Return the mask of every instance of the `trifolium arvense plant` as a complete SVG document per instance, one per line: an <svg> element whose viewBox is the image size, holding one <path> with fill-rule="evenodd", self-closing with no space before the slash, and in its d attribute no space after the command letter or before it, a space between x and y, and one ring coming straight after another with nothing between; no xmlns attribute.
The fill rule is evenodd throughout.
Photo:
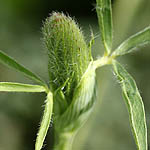
<svg viewBox="0 0 150 150"><path fill-rule="evenodd" d="M94 36L92 36L91 41L87 44L84 36L79 26L70 16L57 12L52 12L48 18L45 21L42 28L43 38L43 42L47 51L48 59L49 85L38 76L1 51L0 52L0 62L18 71L37 83L37 85L9 82L0 82L0 91L11 92L45 92L47 95L45 103L45 108L35 144L35 150L41 150L52 118L53 116L54 140L54 145L52 150L71 150L73 140L80 127L86 122L94 107L96 96L96 80L95 82L96 75L95 70L106 65L111 65L115 73L115 75L120 82L123 95L128 109L131 127L135 141L138 150L148 150L147 137L147 131L144 107L139 91L133 78L117 60L118 56L124 55L133 51L140 46L150 43L150 27L148 27L136 34L130 37L119 45L116 49L112 49L113 28L112 21L112 17L111 0L96 0L96 9L102 42L104 46L104 54L96 60L93 59L91 51L92 45L94 42Z"/></svg>

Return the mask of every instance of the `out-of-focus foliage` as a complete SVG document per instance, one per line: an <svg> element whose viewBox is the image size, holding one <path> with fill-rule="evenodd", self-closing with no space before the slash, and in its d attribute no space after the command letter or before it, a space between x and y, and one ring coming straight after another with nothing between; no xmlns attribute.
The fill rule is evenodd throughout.
<svg viewBox="0 0 150 150"><path fill-rule="evenodd" d="M90 37L90 24L97 38L94 46L93 47L93 55L97 56L100 52L96 50L100 47L103 48L97 36L99 34L98 25L96 18L96 13L93 5L95 1L86 0L80 1L58 0L54 1L44 0L31 0L33 1L25 0L0 0L0 49L17 59L20 62L37 73L47 81L48 81L47 65L47 57L46 52L43 48L41 40L41 32L42 20L47 17L49 13L53 10L68 12L71 16L75 16L76 19L83 28L83 30L88 37ZM95 107L95 110L86 124L80 130L74 143L73 148L75 150L79 149L82 150L127 150L125 149L131 150L136 149L129 126L128 113L127 115L126 107L120 93L121 93L119 85L115 84L116 79L112 77L112 72L109 72L107 66L97 71L98 75L97 79L98 91L97 103ZM0 150L33 150L38 126L43 109L42 105L44 104L45 94L9 93L0 92ZM139 31L150 24L150 0L113 0L113 15L115 31L117 31L114 40L116 44L118 44L127 37ZM145 46L142 50L134 52L123 59L122 61L131 74L135 79L142 95L145 106L148 128L148 138L150 138L150 101L149 97L150 93L150 71L149 67L150 63L150 46ZM7 68L0 64L0 81L10 81L28 83L32 82L18 73ZM51 137L52 133L52 127L49 132L46 140L47 148L51 147L52 141Z"/></svg>

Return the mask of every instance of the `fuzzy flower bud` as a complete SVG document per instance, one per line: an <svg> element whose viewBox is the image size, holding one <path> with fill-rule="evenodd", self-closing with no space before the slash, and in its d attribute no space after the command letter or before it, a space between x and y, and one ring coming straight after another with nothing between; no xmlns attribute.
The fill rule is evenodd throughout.
<svg viewBox="0 0 150 150"><path fill-rule="evenodd" d="M92 61L91 50L87 45L85 41L84 37L81 31L78 26L73 19L67 16L62 13L53 12L50 17L46 19L43 29L44 42L48 50L49 62L49 71L50 85L53 92L54 102L54 127L58 135L58 139L61 134L72 132L77 130L87 119L93 107L95 100L95 68Z"/></svg>
<svg viewBox="0 0 150 150"><path fill-rule="evenodd" d="M49 18L47 18L43 28L43 31L45 44L48 50L49 58L49 71L50 85L54 91L60 87L64 88L63 89L63 93L65 93L65 97L66 97L68 102L72 99L73 93L74 88L77 86L88 66L91 59L90 52L89 48L88 48L84 39L84 37L78 26L72 18L63 14L64 13L59 13L53 12Z"/></svg>

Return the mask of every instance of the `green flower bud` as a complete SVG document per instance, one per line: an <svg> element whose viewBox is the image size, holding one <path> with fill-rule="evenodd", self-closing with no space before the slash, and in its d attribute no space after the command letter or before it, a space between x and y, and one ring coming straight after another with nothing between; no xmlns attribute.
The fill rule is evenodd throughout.
<svg viewBox="0 0 150 150"><path fill-rule="evenodd" d="M88 66L91 59L90 50L87 46L82 33L78 26L73 19L68 16L64 15L63 13L59 13L53 12L49 18L47 18L43 28L44 40L46 46L48 50L49 62L49 71L50 85L54 91L61 87L63 88L63 92L68 103L69 103L72 98L75 87L77 86Z"/></svg>
<svg viewBox="0 0 150 150"><path fill-rule="evenodd" d="M55 12L48 18L47 18L43 28L44 41L47 49L48 49L49 63L49 71L50 85L52 89L53 93L54 101L54 126L56 133L56 139L62 138L62 135L66 135L66 133L74 133L87 119L92 110L95 99L95 67L93 64L91 53L91 49L87 45L85 41L84 37L81 31L75 21L68 16L63 15L65 14ZM62 144L55 144L59 146L56 146L62 148Z"/></svg>

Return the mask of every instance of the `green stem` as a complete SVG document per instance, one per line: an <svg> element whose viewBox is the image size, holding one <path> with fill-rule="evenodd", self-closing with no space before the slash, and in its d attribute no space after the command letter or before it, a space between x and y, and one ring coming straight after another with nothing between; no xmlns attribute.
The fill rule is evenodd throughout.
<svg viewBox="0 0 150 150"><path fill-rule="evenodd" d="M105 65L111 64L113 59L116 57L114 56L105 56L104 54L104 56L94 61L93 64L96 69Z"/></svg>
<svg viewBox="0 0 150 150"><path fill-rule="evenodd" d="M72 148L72 144L74 136L74 133L70 132L72 133L68 132L70 133L63 132L63 133L55 131L55 136L54 149L52 150L71 150Z"/></svg>

